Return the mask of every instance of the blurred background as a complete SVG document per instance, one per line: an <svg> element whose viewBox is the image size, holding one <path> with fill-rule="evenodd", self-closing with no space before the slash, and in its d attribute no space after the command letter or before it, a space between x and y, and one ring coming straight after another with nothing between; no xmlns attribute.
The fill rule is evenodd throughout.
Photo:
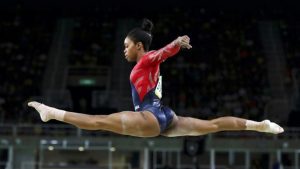
<svg viewBox="0 0 300 169"><path fill-rule="evenodd" d="M74 1L1 0L0 5L0 169L283 169L299 169L300 103L300 21L296 1L234 1L181 1L177 0L157 1L99 1ZM181 35L189 35L193 49L182 51L161 65L161 73L164 79L163 88L163 104L170 106L179 116L189 116L202 119L210 119L222 116L235 116L259 121L265 119L269 119L285 127L285 133L278 135L253 132L222 132L199 137L157 138L139 138L117 135L109 132L81 130L69 125L55 121L42 123L37 112L27 107L27 102L33 100L40 101L48 105L67 110L89 114L108 114L124 110L133 110L129 80L129 75L134 64L126 62L123 55L123 42L128 31L140 25L143 18L148 18L154 22L152 50L159 49Z"/></svg>

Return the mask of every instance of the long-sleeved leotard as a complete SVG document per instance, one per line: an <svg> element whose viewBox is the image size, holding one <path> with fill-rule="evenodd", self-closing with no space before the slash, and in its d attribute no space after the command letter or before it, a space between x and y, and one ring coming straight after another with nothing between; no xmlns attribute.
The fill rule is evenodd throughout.
<svg viewBox="0 0 300 169"><path fill-rule="evenodd" d="M173 118L173 111L169 108L165 106L161 105L160 98L161 100L161 93L159 89L161 86L161 81L159 81L159 68L160 64L169 57L173 56L180 51L180 47L173 42L160 49L156 51L151 51L146 53L138 62L134 67L131 72L130 77L130 81L132 92L132 97L135 111L142 111L146 110L153 113L157 119L160 125L161 132L168 128L168 126L171 122Z"/></svg>

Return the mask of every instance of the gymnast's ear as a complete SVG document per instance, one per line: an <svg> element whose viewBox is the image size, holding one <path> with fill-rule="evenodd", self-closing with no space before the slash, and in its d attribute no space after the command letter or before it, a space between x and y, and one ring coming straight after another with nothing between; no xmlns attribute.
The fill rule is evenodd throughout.
<svg viewBox="0 0 300 169"><path fill-rule="evenodd" d="M142 42L137 42L137 44L136 45L138 50L139 50L143 49L143 45Z"/></svg>

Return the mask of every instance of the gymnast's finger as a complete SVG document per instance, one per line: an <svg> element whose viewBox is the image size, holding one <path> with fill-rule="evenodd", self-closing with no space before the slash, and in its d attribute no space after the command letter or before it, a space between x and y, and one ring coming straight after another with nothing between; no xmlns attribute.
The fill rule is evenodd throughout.
<svg viewBox="0 0 300 169"><path fill-rule="evenodd" d="M189 43L185 43L181 45L183 48L187 48L188 49L192 48L192 47Z"/></svg>

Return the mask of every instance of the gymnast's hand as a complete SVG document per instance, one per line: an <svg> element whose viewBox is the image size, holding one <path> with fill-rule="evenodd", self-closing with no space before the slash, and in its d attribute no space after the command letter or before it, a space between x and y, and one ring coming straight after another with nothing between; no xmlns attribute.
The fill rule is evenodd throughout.
<svg viewBox="0 0 300 169"><path fill-rule="evenodd" d="M186 35L182 36L180 36L175 40L175 44L181 47L181 48L185 48L189 49L193 47L189 44L190 42L190 38Z"/></svg>

